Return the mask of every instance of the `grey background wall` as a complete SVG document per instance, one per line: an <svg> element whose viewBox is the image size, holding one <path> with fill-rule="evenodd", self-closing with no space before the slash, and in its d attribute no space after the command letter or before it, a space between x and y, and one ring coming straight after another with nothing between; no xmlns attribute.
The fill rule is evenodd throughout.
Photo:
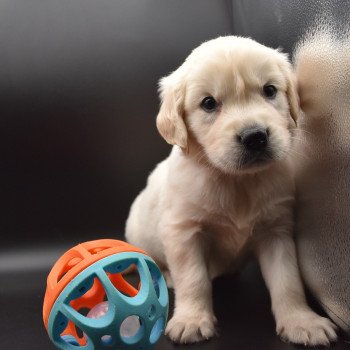
<svg viewBox="0 0 350 350"><path fill-rule="evenodd" d="M169 148L159 137L155 127L155 118L158 109L157 80L176 68L196 45L205 40L221 35L230 34L232 30L231 3L226 1L195 0L191 1L87 0L63 1L13 0L0 3L0 93L1 165L0 224L2 248L24 244L34 245L65 241L75 243L82 240L111 236L122 235L127 214L131 201L144 184L148 173L156 163L166 155Z"/></svg>

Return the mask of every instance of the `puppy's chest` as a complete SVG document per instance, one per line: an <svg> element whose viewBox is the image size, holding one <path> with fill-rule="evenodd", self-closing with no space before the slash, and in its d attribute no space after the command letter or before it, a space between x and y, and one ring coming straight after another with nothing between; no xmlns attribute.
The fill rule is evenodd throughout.
<svg viewBox="0 0 350 350"><path fill-rule="evenodd" d="M226 261L228 257L236 256L252 235L254 226L259 217L266 208L266 201L256 195L256 192L246 188L237 186L228 186L207 188L203 194L202 209L202 215L203 230L207 233L209 238L212 243L212 250L217 251L217 255L222 255L222 258Z"/></svg>
<svg viewBox="0 0 350 350"><path fill-rule="evenodd" d="M240 230L246 231L248 227L252 226L266 205L263 207L263 201L261 197L254 194L254 190L243 187L236 184L224 184L224 185L217 183L203 189L200 200L202 220L208 223L208 224L220 227L230 228L235 231Z"/></svg>

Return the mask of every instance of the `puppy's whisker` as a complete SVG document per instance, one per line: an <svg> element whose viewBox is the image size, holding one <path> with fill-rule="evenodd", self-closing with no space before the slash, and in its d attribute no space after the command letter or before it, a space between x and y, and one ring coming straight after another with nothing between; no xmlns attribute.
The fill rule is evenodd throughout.
<svg viewBox="0 0 350 350"><path fill-rule="evenodd" d="M304 138L293 136L290 138L294 141L303 142L307 141L306 140L305 136Z"/></svg>
<svg viewBox="0 0 350 350"><path fill-rule="evenodd" d="M242 157L241 155L238 159L237 168L239 169L243 167L244 163L243 155Z"/></svg>
<svg viewBox="0 0 350 350"><path fill-rule="evenodd" d="M314 136L315 134L307 130L303 129L299 127L297 131L297 134L299 132Z"/></svg>
<svg viewBox="0 0 350 350"><path fill-rule="evenodd" d="M201 150L201 151L195 154L195 158L197 162L203 166L208 170L210 175L213 175L215 170L214 169L212 165L208 162L207 155L204 149Z"/></svg>
<svg viewBox="0 0 350 350"><path fill-rule="evenodd" d="M232 116L232 113L227 112L227 111L223 109L222 108L221 113L228 116Z"/></svg>
<svg viewBox="0 0 350 350"><path fill-rule="evenodd" d="M294 149L290 149L287 154L288 155L294 156L292 155L294 155L301 158L305 160L309 159L310 158L306 155L299 152Z"/></svg>
<svg viewBox="0 0 350 350"><path fill-rule="evenodd" d="M202 163L203 159L205 164L206 162L206 154L204 150L202 150L196 154L195 157L198 163Z"/></svg>

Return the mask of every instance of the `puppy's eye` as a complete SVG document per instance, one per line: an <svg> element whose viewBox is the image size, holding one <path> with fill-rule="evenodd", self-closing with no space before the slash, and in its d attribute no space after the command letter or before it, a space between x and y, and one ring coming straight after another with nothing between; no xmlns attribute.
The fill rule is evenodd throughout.
<svg viewBox="0 0 350 350"><path fill-rule="evenodd" d="M212 97L208 96L209 97L206 97L202 100L201 105L200 105L203 110L207 112L212 112L216 110L218 106L218 102Z"/></svg>
<svg viewBox="0 0 350 350"><path fill-rule="evenodd" d="M264 96L270 99L272 99L276 96L277 92L277 88L273 85L265 85L263 88L263 92Z"/></svg>

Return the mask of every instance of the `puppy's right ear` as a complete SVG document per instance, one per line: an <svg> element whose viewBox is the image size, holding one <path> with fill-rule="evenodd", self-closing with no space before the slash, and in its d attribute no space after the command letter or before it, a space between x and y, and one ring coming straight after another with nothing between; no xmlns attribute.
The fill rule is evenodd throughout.
<svg viewBox="0 0 350 350"><path fill-rule="evenodd" d="M180 146L183 150L187 150L187 129L184 120L184 109L185 87L181 72L181 67L176 71L166 77L161 79L159 83L159 89L161 101L161 106L156 121L158 130L164 139L170 144Z"/></svg>
<svg viewBox="0 0 350 350"><path fill-rule="evenodd" d="M288 101L290 113L291 116L294 121L295 125L297 125L297 121L300 114L301 113L299 96L298 93L296 77L294 73L293 68L290 62L288 60L286 55L282 63L281 68L286 80L287 84L287 89L286 93Z"/></svg>

